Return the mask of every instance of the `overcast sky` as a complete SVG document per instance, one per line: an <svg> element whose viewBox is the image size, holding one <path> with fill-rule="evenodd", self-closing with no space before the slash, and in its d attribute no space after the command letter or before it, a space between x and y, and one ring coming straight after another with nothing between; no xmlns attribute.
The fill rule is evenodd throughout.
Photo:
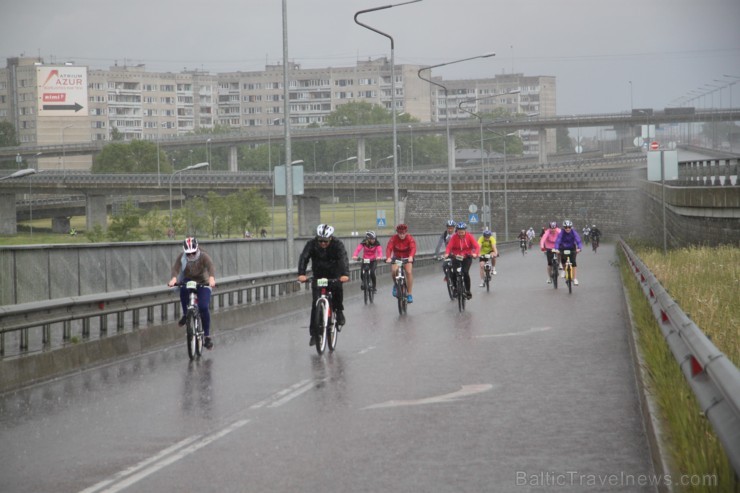
<svg viewBox="0 0 740 493"><path fill-rule="evenodd" d="M394 37L396 63L435 65L496 51L496 57L459 63L433 71L447 79L485 77L512 72L557 77L557 113L570 114L628 111L631 106L660 108L674 104L693 90L712 90L707 85L725 86L733 80L740 81L740 0L426 0L362 15L360 20ZM185 68L218 72L262 70L266 63L279 63L282 58L282 0L61 0L3 0L0 4L0 57L41 56L47 63L71 60L94 68L107 68L115 63L145 64L149 70L180 71ZM289 58L304 67L351 66L358 60L390 55L390 40L354 23L355 12L390 4L386 1L360 0L287 0ZM740 107L740 82L714 94L714 106L722 105ZM701 107L709 97L693 104Z"/></svg>

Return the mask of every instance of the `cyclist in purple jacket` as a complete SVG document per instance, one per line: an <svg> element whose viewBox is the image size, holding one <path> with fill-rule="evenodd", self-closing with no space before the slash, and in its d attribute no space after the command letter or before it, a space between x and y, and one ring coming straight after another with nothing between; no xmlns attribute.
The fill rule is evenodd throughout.
<svg viewBox="0 0 740 493"><path fill-rule="evenodd" d="M563 228L559 234L555 242L554 248L562 253L562 250L570 250L569 256L561 255L561 261L564 266L566 262L566 257L569 257L573 268L573 284L577 286L579 283L576 276L576 253L581 251L582 247L582 242L580 237L577 232L573 227L573 223L569 220L565 220L563 223ZM560 275L564 276L564 272Z"/></svg>

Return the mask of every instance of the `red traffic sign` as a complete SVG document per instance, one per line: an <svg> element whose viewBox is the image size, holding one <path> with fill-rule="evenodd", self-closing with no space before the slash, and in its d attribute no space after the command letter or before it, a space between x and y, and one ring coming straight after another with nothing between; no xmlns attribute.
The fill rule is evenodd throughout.
<svg viewBox="0 0 740 493"><path fill-rule="evenodd" d="M658 150L659 148L659 144L657 141L653 141L652 143L651 141L650 148L652 150Z"/></svg>

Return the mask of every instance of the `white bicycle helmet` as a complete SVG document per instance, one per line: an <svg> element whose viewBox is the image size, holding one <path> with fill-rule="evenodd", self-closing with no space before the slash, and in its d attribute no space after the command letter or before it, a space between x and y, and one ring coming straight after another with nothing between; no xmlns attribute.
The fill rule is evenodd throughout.
<svg viewBox="0 0 740 493"><path fill-rule="evenodd" d="M365 235L366 238L369 239L376 239L376 235L375 231L367 231Z"/></svg>
<svg viewBox="0 0 740 493"><path fill-rule="evenodd" d="M320 224L317 228L316 232L318 237L323 239L327 239L331 238L334 232L334 228L330 225L326 224Z"/></svg>
<svg viewBox="0 0 740 493"><path fill-rule="evenodd" d="M573 225L572 221L566 219L565 221L564 219L563 226L564 228L568 227L572 228L573 226Z"/></svg>
<svg viewBox="0 0 740 493"><path fill-rule="evenodd" d="M183 247L184 253L188 254L192 254L197 253L198 249L198 240L194 237L187 237L183 243Z"/></svg>

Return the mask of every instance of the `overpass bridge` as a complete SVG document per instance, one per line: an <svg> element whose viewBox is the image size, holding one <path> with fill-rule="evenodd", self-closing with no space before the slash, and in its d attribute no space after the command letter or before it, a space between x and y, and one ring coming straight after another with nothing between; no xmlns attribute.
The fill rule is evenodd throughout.
<svg viewBox="0 0 740 493"><path fill-rule="evenodd" d="M548 163L546 131L550 129L567 128L613 127L625 129L625 134L630 135L628 128L645 124L656 125L674 123L732 122L740 120L740 108L723 109L698 109L692 112L670 111L634 110L630 113L590 114L580 115L561 115L549 117L527 117L484 122L485 126L492 129L510 130L531 130L539 135L539 163L544 164ZM158 145L163 149L189 149L195 146L206 146L206 140L212 146L230 147L229 169L237 172L237 145L263 144L280 140L283 135L282 127L220 134L201 134L162 138ZM358 163L364 163L365 149L365 139L392 136L392 125L381 125L304 128L291 128L291 140L296 142L337 139L353 139L357 141ZM0 148L0 161L17 157L34 158L41 152L45 158L66 155L89 155L99 153L110 141L93 141L50 145L30 145ZM448 128L446 122L404 123L404 127L412 126L413 135L434 135L444 134ZM472 118L448 123L452 140L457 132L478 130L481 122Z"/></svg>

